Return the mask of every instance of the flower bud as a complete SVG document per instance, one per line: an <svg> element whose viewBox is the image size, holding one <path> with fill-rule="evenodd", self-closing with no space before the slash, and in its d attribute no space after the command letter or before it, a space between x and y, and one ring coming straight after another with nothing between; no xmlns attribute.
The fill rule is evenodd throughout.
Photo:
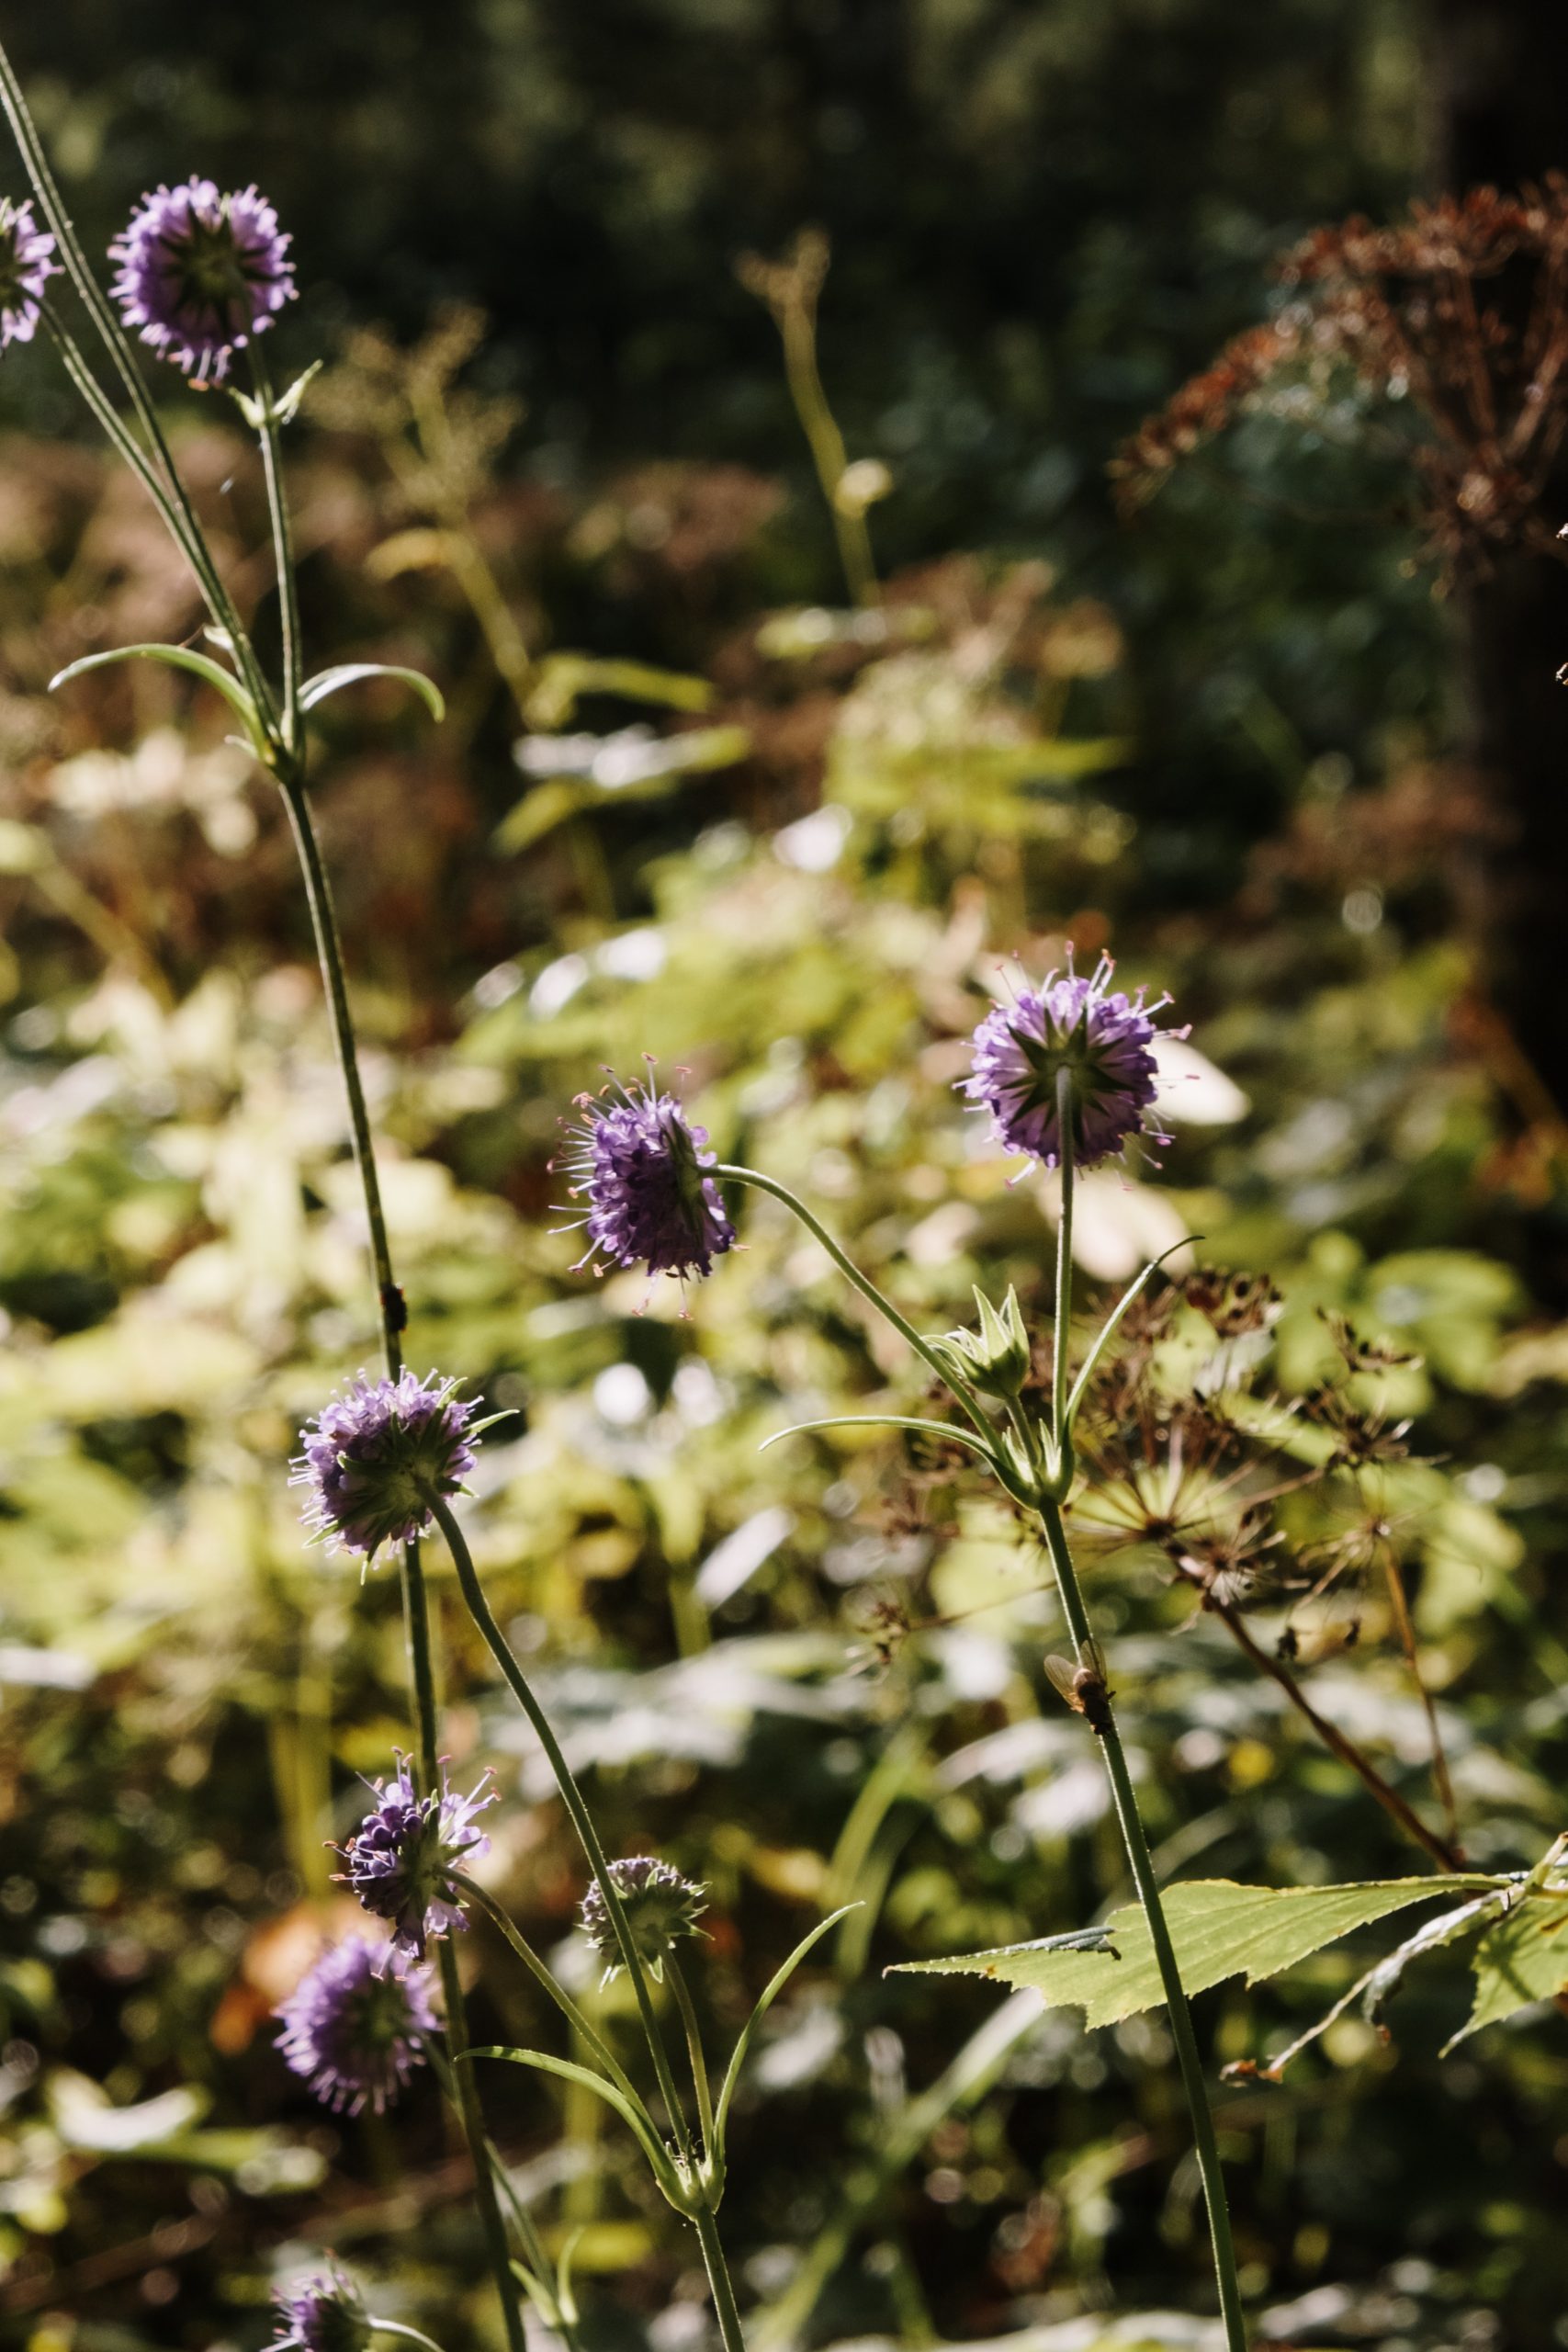
<svg viewBox="0 0 1568 2352"><path fill-rule="evenodd" d="M953 1330L931 1341L934 1351L962 1377L983 1393L1007 1400L1019 1396L1031 1370L1032 1351L1015 1290L1010 1286L998 1312L977 1287L973 1290L979 1316L979 1331Z"/></svg>
<svg viewBox="0 0 1568 2352"><path fill-rule="evenodd" d="M609 1877L621 1903L637 1952L657 1982L661 1980L665 1960L671 1955L676 1937L697 1934L696 1918L705 1906L705 1891L662 1860L641 1856L610 1863ZM604 1981L612 1980L623 1964L620 1944L601 1887L596 1880L582 1899L579 1921L592 1948L605 1962Z"/></svg>

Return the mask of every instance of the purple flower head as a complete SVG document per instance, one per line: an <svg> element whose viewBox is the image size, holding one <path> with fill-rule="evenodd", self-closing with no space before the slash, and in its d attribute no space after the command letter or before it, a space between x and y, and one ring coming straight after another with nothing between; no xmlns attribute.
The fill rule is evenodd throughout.
<svg viewBox="0 0 1568 2352"><path fill-rule="evenodd" d="M267 2352L365 2352L374 2335L366 2308L355 2283L333 2262L325 2271L299 2281L276 2296L279 2332L268 2346Z"/></svg>
<svg viewBox="0 0 1568 2352"><path fill-rule="evenodd" d="M423 1797L414 1783L407 1758L399 1753L393 1779L374 1783L377 1802L342 1853L348 1868L340 1876L349 1883L367 1910L392 1923L394 1945L423 1959L428 1938L467 1927L452 1872L489 1850L489 1838L475 1826L477 1815L496 1801L495 1792L482 1794L488 1771L468 1796L452 1792L443 1770L440 1790Z"/></svg>
<svg viewBox="0 0 1568 2352"><path fill-rule="evenodd" d="M678 1936L699 1934L695 1920L705 1906L705 1891L661 1859L637 1857L611 1862L608 1874L623 1908L636 1950L656 1980L661 1980L664 1962ZM620 1945L599 1882L593 1881L580 1906L580 1924L592 1947L606 1963L604 1977L608 1983L623 1964Z"/></svg>
<svg viewBox="0 0 1568 2352"><path fill-rule="evenodd" d="M423 2062L422 2038L437 2030L428 1974L399 1946L351 1936L324 1953L276 2013L282 2026L277 2043L289 2068L306 2080L317 2097L335 2110L357 2115L367 2104L378 2113L396 2101L413 2069Z"/></svg>
<svg viewBox="0 0 1568 2352"><path fill-rule="evenodd" d="M59 273L59 265L51 258L57 244L53 235L38 229L30 201L16 204L0 198L0 351L12 341L26 342L33 338L48 278Z"/></svg>
<svg viewBox="0 0 1568 2352"><path fill-rule="evenodd" d="M431 1525L430 1494L457 1494L477 1461L468 1438L476 1403L455 1398L457 1382L432 1372L422 1382L406 1367L396 1380L357 1378L342 1396L334 1397L301 1432L302 1453L293 1463L290 1483L308 1490L302 1517L313 1536L370 1558L383 1544L412 1540Z"/></svg>
<svg viewBox="0 0 1568 2352"><path fill-rule="evenodd" d="M1087 978L1072 970L1071 951L1066 976L1049 975L1038 991L1022 988L1011 1002L996 1006L973 1034L973 1075L961 1085L973 1102L990 1110L997 1139L1010 1150L1029 1154L1048 1168L1059 1165L1063 1146L1058 1116L1058 1078L1065 1069L1070 1080L1073 1158L1077 1170L1090 1169L1120 1152L1130 1136L1146 1134L1160 1143L1170 1139L1145 1125L1145 1114L1157 1094L1157 1069L1153 1048L1161 1035L1186 1035L1186 1031L1160 1032L1153 1018L1169 998L1146 1005L1144 989L1134 997L1108 989L1113 963L1103 956Z"/></svg>
<svg viewBox="0 0 1568 2352"><path fill-rule="evenodd" d="M295 294L293 264L285 257L291 238L279 231L276 211L254 187L236 193L220 193L214 182L193 176L183 185L147 195L108 252L118 271L110 287L125 326L197 382L221 382L232 353L272 324L274 317Z"/></svg>
<svg viewBox="0 0 1568 2352"><path fill-rule="evenodd" d="M599 1251L606 1268L645 1266L652 1273L708 1274L714 1257L728 1251L737 1238L714 1181L704 1171L715 1163L705 1129L692 1125L675 1098L636 1083L619 1086L620 1101L585 1096L577 1098L585 1118L567 1132L572 1148L567 1159L572 1198L587 1203L579 1222L586 1230L590 1246L580 1264L587 1264Z"/></svg>

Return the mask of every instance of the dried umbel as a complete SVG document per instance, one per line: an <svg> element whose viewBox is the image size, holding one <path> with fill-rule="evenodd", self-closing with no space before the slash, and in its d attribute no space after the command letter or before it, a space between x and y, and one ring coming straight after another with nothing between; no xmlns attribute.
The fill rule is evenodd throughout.
<svg viewBox="0 0 1568 2352"><path fill-rule="evenodd" d="M213 181L194 177L174 188L164 187L145 197L108 254L118 268L111 288L125 326L197 382L222 382L233 353L268 327L295 292L293 266L286 256L290 238L279 230L276 211L254 187L237 193L221 193Z"/></svg>
<svg viewBox="0 0 1568 2352"><path fill-rule="evenodd" d="M696 1920L705 1906L705 1891L660 1859L638 1857L611 1862L608 1872L639 1956L655 1980L660 1979L677 1938L699 1934ZM583 1898L580 1913L581 1926L593 1950L605 1962L605 1980L614 1977L623 1964L620 1945L601 1888L595 1881Z"/></svg>
<svg viewBox="0 0 1568 2352"><path fill-rule="evenodd" d="M52 259L57 239L38 228L30 201L17 204L0 198L0 350L14 341L29 342L35 334L49 277L59 274L59 265Z"/></svg>
<svg viewBox="0 0 1568 2352"><path fill-rule="evenodd" d="M342 1850L346 1868L341 1874L367 1911L391 1923L396 1946L423 1959L428 1939L467 1926L454 1873L488 1851L490 1840L477 1826L478 1815L497 1801L495 1792L482 1793L487 1774L468 1796L449 1789L443 1766L439 1789L421 1795L406 1758L400 1756L392 1780L375 1783L376 1802L355 1836Z"/></svg>
<svg viewBox="0 0 1568 2352"><path fill-rule="evenodd" d="M578 1098L584 1119L568 1132L570 1148L566 1160L573 1200L586 1204L577 1222L585 1231L590 1244L581 1264L600 1256L604 1269L645 1267L651 1274L707 1275L714 1257L728 1251L736 1238L715 1182L705 1171L714 1163L705 1129L694 1125L676 1099L637 1083L622 1087L617 1080L618 1095Z"/></svg>
<svg viewBox="0 0 1568 2352"><path fill-rule="evenodd" d="M1568 181L1555 174L1511 197L1486 187L1413 208L1406 221L1380 229L1360 217L1318 229L1280 258L1277 273L1290 298L1273 321L1240 334L1126 442L1112 468L1125 502L1137 503L1204 441L1290 379L1280 407L1315 416L1348 380L1365 401L1398 404L1419 423L1418 441L1406 426L1382 436L1388 454L1415 469L1431 546L1448 569L1520 544L1555 554L1555 518L1541 513L1541 502L1568 424ZM1377 446L1376 424L1367 419L1368 446Z"/></svg>
<svg viewBox="0 0 1568 2352"><path fill-rule="evenodd" d="M279 2332L271 2340L266 2352L365 2352L374 2334L363 2300L355 2282L333 2263L323 2271L296 2283L275 2297Z"/></svg>
<svg viewBox="0 0 1568 2352"><path fill-rule="evenodd" d="M457 1398L457 1382L432 1372L422 1380L406 1368L396 1380L357 1378L343 1395L333 1398L301 1433L302 1454L293 1463L290 1483L307 1490L302 1517L314 1537L370 1559L384 1544L409 1541L427 1531L432 1521L431 1497L458 1494L476 1460L470 1442L476 1403Z"/></svg>
<svg viewBox="0 0 1568 2352"><path fill-rule="evenodd" d="M289 2068L306 2081L318 2098L334 2110L356 2115L367 2106L378 2113L396 2101L412 2072L424 2061L424 2040L438 2030L428 1975L400 1948L355 1936L332 1948L317 1962L276 2013L281 2028L277 2044Z"/></svg>
<svg viewBox="0 0 1568 2352"><path fill-rule="evenodd" d="M1010 1150L1028 1154L1049 1168L1060 1164L1063 1145L1059 1116L1059 1082L1067 1075L1074 1163L1088 1170L1121 1153L1131 1137L1144 1134L1161 1143L1170 1139L1147 1125L1145 1115L1156 1098L1158 1074L1154 1047L1161 1033L1153 1017L1169 999L1147 1004L1144 989L1132 997L1109 986L1114 968L1110 957L1101 957L1091 974L1082 977L1073 969L1070 952L1066 973L1050 975L1038 990L1023 988L987 1014L973 1035L973 1075L961 1085L974 1104L990 1111L997 1140Z"/></svg>

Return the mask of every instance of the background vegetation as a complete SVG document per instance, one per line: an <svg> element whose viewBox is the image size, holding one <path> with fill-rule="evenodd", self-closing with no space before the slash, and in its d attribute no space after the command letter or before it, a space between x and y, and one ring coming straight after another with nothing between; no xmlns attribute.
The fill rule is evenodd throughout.
<svg viewBox="0 0 1568 2352"><path fill-rule="evenodd" d="M1201 2341L1202 2234L1156 2024L1095 2034L887 1962L1075 1926L1123 1896L1119 1850L1077 1727L1052 1698L1040 1562L944 1465L866 1442L760 1440L883 1386L890 1359L813 1254L766 1212L689 1301L572 1272L549 1165L559 1113L610 1063L684 1065L725 1153L807 1189L930 1329L964 1316L973 1281L1015 1282L1037 1322L1052 1228L1039 1188L1007 1190L950 1091L999 956L1111 947L1131 978L1170 987L1203 1062L1163 1171L1100 1193L1082 1223L1083 1305L1181 1230L1285 1293L1278 1373L1309 1392L1333 1356L1321 1309L1422 1359L1388 1376L1390 1419L1413 1417L1388 1539L1410 1592L1466 1850L1481 1865L1532 1862L1560 1827L1566 1679L1562 1102L1483 984L1506 920L1486 883L1512 775L1478 761L1472 605L1435 602L1405 499L1344 413L1287 399L1178 476L1132 524L1117 520L1105 466L1122 437L1233 330L1262 313L1268 261L1318 218L1388 213L1444 170L1442 67L1462 11L1291 0L14 11L16 46L71 199L96 246L144 187L191 170L258 180L295 232L304 299L276 340L330 362L294 438L306 625L320 657L409 660L447 690L434 734L396 703L333 706L318 797L387 1138L389 1208L410 1295L412 1360L460 1372L520 1417L494 1433L469 1520L616 1846L655 1847L713 1890L703 1997L728 2027L821 1909L863 1905L772 2018L738 2132L727 2228L763 2343ZM387 2124L329 2121L285 2073L267 2015L337 1903L325 1841L403 1738L400 1631L391 1580L307 1555L284 1481L303 1415L375 1348L344 1125L291 853L276 800L165 673L116 672L47 698L49 677L81 653L194 626L187 587L40 356L8 354L0 475L0 2312L38 2348L260 2345L272 2278L331 2244L452 2349L483 2338L470 2212L434 2098L422 2087ZM1390 2013L1393 2041L1350 2017L1280 2086L1236 2084L1221 2107L1249 2292L1269 2341L1486 2348L1564 2341L1567 2027L1550 2011L1438 2056L1464 2018L1461 1958L1415 1973ZM1094 1568L1093 1600L1134 1695L1165 1869L1286 1884L1427 1866L1212 1616L1132 1543ZM569 2094L491 2086L491 2123L553 2233L578 2226L595 2341L687 2352L705 2304L624 2151ZM1380 1555L1292 1620L1298 1673L1319 1708L1440 1828L1428 1725ZM509 1797L494 1880L536 1940L578 1969L579 1874L560 1818L454 1598L441 1592L450 1746ZM772 319L734 274L819 220L833 241L820 362L852 456L892 478L868 526L885 586L848 603ZM263 494L243 435L219 401L171 392L170 429L248 606L267 625ZM1201 1997L1214 2062L1263 2054L1309 2021L1381 1946L1376 1931L1258 1991ZM502 1948L468 1939L481 2038L546 2030Z"/></svg>

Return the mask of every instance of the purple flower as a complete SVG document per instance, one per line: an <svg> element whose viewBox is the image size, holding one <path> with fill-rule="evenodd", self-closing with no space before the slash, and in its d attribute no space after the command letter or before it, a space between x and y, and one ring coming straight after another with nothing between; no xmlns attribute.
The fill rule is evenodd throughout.
<svg viewBox="0 0 1568 2352"><path fill-rule="evenodd" d="M34 334L48 278L59 273L59 266L51 258L57 243L53 235L38 230L30 200L17 204L0 198L0 350L12 342L29 342Z"/></svg>
<svg viewBox="0 0 1568 2352"><path fill-rule="evenodd" d="M313 1536L370 1558L383 1544L412 1540L431 1525L430 1494L455 1495L477 1460L468 1440L475 1402L455 1399L457 1382L432 1372L422 1382L406 1367L395 1381L357 1378L342 1396L335 1396L301 1432L302 1454L293 1462L290 1484L308 1489L303 1519Z"/></svg>
<svg viewBox="0 0 1568 2352"><path fill-rule="evenodd" d="M343 1852L347 1868L342 1874L368 1912L392 1922L394 1945L423 1959L427 1939L467 1926L451 1872L489 1850L489 1838L474 1826L478 1815L496 1801L495 1792L481 1795L488 1771L468 1795L455 1794L447 1785L443 1767L440 1790L422 1797L413 1781L407 1758L400 1754L392 1781L374 1783L378 1801Z"/></svg>
<svg viewBox="0 0 1568 2352"><path fill-rule="evenodd" d="M361 2352L371 2343L373 2332L365 2305L355 2283L333 2262L325 2271L305 2279L275 2297L280 2333L274 2336L265 2352Z"/></svg>
<svg viewBox="0 0 1568 2352"><path fill-rule="evenodd" d="M606 1266L646 1266L651 1273L708 1274L713 1258L730 1250L736 1238L714 1181L703 1171L714 1162L705 1129L692 1125L677 1100L635 1083L621 1086L619 1102L581 1095L577 1104L586 1114L581 1125L568 1131L572 1148L567 1159L572 1198L587 1202L585 1214L575 1221L586 1229L590 1246L580 1265L602 1252Z"/></svg>
<svg viewBox="0 0 1568 2352"><path fill-rule="evenodd" d="M661 1859L636 1856L609 1864L609 1877L621 1903L636 1950L656 1980L661 1980L664 1962L671 1955L676 1936L700 1934L695 1923L705 1905L705 1891ZM592 1949L606 1962L605 1982L614 1977L623 1964L621 1948L598 1880L591 1884L580 1906L580 1924Z"/></svg>
<svg viewBox="0 0 1568 2352"><path fill-rule="evenodd" d="M221 382L233 352L271 325L275 316L295 294L293 265L285 257L291 238L280 232L275 209L254 187L225 195L212 181L193 177L175 188L162 187L143 199L108 254L118 266L111 289L125 325L197 382Z"/></svg>
<svg viewBox="0 0 1568 2352"><path fill-rule="evenodd" d="M1087 978L1072 970L1070 955L1066 976L1049 975L1038 992L1026 989L988 1013L973 1035L973 1073L960 1090L991 1112L997 1140L1053 1168L1062 1159L1056 1082L1062 1069L1069 1073L1074 1166L1089 1169L1121 1151L1129 1136L1146 1134L1160 1143L1170 1138L1145 1125L1144 1114L1156 1098L1157 1069L1153 1048L1161 1034L1186 1035L1187 1031L1160 1032L1152 1017L1169 999L1147 1005L1144 989L1133 998L1106 987L1114 966L1104 956Z"/></svg>
<svg viewBox="0 0 1568 2352"><path fill-rule="evenodd" d="M379 2113L397 2099L413 2069L423 2062L422 2039L437 2030L428 1974L397 1946L352 1936L325 1952L276 2013L282 2026L277 2043L289 2068L306 2080L318 2098L335 2110L356 2115L367 2105Z"/></svg>

